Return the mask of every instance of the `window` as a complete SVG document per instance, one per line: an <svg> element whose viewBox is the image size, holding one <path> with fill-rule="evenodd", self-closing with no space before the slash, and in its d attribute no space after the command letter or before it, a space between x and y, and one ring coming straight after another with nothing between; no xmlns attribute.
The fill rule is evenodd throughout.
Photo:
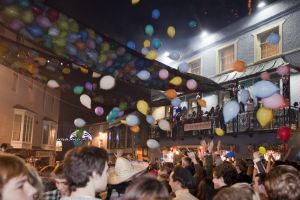
<svg viewBox="0 0 300 200"><path fill-rule="evenodd" d="M50 146L53 147L55 146L55 143L57 131L57 124L55 122L46 120L43 120L43 136L42 143L44 146L44 148L48 148ZM48 144L48 147L47 146Z"/></svg>
<svg viewBox="0 0 300 200"><path fill-rule="evenodd" d="M194 111L197 113L197 100L195 99L190 99L189 102L189 112L187 112L191 115Z"/></svg>
<svg viewBox="0 0 300 200"><path fill-rule="evenodd" d="M223 48L218 51L218 55L219 71L220 72L228 71L228 70L232 69L234 61L235 61L235 45L233 44L228 46L227 46Z"/></svg>
<svg viewBox="0 0 300 200"><path fill-rule="evenodd" d="M192 61L189 63L190 71L192 74L201 75L201 58L200 58L198 59L197 59L193 61Z"/></svg>

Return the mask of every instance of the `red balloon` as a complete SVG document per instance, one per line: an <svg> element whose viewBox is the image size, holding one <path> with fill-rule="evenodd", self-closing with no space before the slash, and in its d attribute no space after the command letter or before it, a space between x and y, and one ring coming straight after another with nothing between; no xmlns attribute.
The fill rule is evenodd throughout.
<svg viewBox="0 0 300 200"><path fill-rule="evenodd" d="M40 8L40 7L36 5L32 5L31 7L32 11L33 14L37 15L41 15L43 12L42 8Z"/></svg>
<svg viewBox="0 0 300 200"><path fill-rule="evenodd" d="M58 20L59 18L59 12L57 10L50 8L52 9L48 9L46 13L46 15L48 18L52 23Z"/></svg>
<svg viewBox="0 0 300 200"><path fill-rule="evenodd" d="M286 142L288 141L291 136L291 129L289 127L283 126L279 128L277 134L277 135L280 139L281 141L285 143Z"/></svg>

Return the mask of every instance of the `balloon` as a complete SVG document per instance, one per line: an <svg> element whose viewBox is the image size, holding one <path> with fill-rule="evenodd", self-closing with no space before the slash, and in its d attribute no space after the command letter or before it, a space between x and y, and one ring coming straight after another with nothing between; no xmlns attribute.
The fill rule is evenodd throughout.
<svg viewBox="0 0 300 200"><path fill-rule="evenodd" d="M156 49L159 49L161 47L161 43L160 39L156 38L155 37L152 41L152 47Z"/></svg>
<svg viewBox="0 0 300 200"><path fill-rule="evenodd" d="M88 95L84 94L83 93L80 97L80 100L81 104L87 108L91 109L91 99Z"/></svg>
<svg viewBox="0 0 300 200"><path fill-rule="evenodd" d="M142 48L141 51L141 52L143 55L147 55L149 52L150 51L146 48Z"/></svg>
<svg viewBox="0 0 300 200"><path fill-rule="evenodd" d="M80 35L76 33L70 32L72 33L69 33L67 37L67 41L70 43L73 43L77 41L80 37Z"/></svg>
<svg viewBox="0 0 300 200"><path fill-rule="evenodd" d="M144 40L144 43L143 44L145 48L149 48L151 46L151 42L148 40Z"/></svg>
<svg viewBox="0 0 300 200"><path fill-rule="evenodd" d="M108 90L112 89L115 85L116 82L114 77L113 77L109 75L105 75L107 76L103 76L100 81L100 88L104 90Z"/></svg>
<svg viewBox="0 0 300 200"><path fill-rule="evenodd" d="M126 102L120 102L119 106L120 110L124 110L123 111L127 109L127 105L128 106Z"/></svg>
<svg viewBox="0 0 300 200"><path fill-rule="evenodd" d="M240 102L243 102L241 103L246 104L250 97L250 95L249 91L245 89L241 89L238 93L239 94L239 98Z"/></svg>
<svg viewBox="0 0 300 200"><path fill-rule="evenodd" d="M169 26L167 30L167 33L170 38L173 38L175 36L176 32L175 28L173 26Z"/></svg>
<svg viewBox="0 0 300 200"><path fill-rule="evenodd" d="M48 33L50 36L57 37L59 35L60 31L55 27L50 27L48 31Z"/></svg>
<svg viewBox="0 0 300 200"><path fill-rule="evenodd" d="M39 37L43 36L44 33L41 27L35 24L30 24L32 25L27 26L26 30L31 34L31 36L35 37Z"/></svg>
<svg viewBox="0 0 300 200"><path fill-rule="evenodd" d="M70 68L66 67L64 69L63 67L62 73L66 75L70 74L71 72Z"/></svg>
<svg viewBox="0 0 300 200"><path fill-rule="evenodd" d="M31 8L33 14L38 15L42 15L43 13L43 11L41 7L37 5L32 5Z"/></svg>
<svg viewBox="0 0 300 200"><path fill-rule="evenodd" d="M94 90L93 89L93 84L89 82L86 82L85 84L85 88L90 91Z"/></svg>
<svg viewBox="0 0 300 200"><path fill-rule="evenodd" d="M230 101L224 106L223 113L224 119L225 123L226 123L230 121L237 116L240 110L240 108L239 104L235 101Z"/></svg>
<svg viewBox="0 0 300 200"><path fill-rule="evenodd" d="M168 98L173 99L177 97L177 95L176 90L172 89L168 89L165 93Z"/></svg>
<svg viewBox="0 0 300 200"><path fill-rule="evenodd" d="M234 70L238 72L242 72L246 70L246 63L244 61L238 60L234 62L234 67L233 65Z"/></svg>
<svg viewBox="0 0 300 200"><path fill-rule="evenodd" d="M20 19L24 22L28 24L29 24L33 21L34 17L31 11L29 10L25 10L25 12L24 10Z"/></svg>
<svg viewBox="0 0 300 200"><path fill-rule="evenodd" d="M291 136L291 129L289 127L283 126L279 128L277 132L277 136L279 137L281 141L285 143L286 142L288 141Z"/></svg>
<svg viewBox="0 0 300 200"><path fill-rule="evenodd" d="M280 40L280 36L276 33L271 33L267 38L266 40L267 42L268 43L272 45L273 45L277 44Z"/></svg>
<svg viewBox="0 0 300 200"><path fill-rule="evenodd" d="M170 131L171 129L170 123L166 120L164 118L162 121L161 119L158 123L159 128L165 131Z"/></svg>
<svg viewBox="0 0 300 200"><path fill-rule="evenodd" d="M69 24L67 20L65 19L59 19L56 23L58 27L61 31L67 31L69 28Z"/></svg>
<svg viewBox="0 0 300 200"><path fill-rule="evenodd" d="M124 111L119 111L118 116L118 117L122 117L124 115Z"/></svg>
<svg viewBox="0 0 300 200"><path fill-rule="evenodd" d="M146 141L148 147L152 149L159 148L160 145L159 144L156 140L152 139L148 139L147 142Z"/></svg>
<svg viewBox="0 0 300 200"><path fill-rule="evenodd" d="M43 66L46 65L47 61L46 59L42 57L39 57L34 60L37 61L39 65Z"/></svg>
<svg viewBox="0 0 300 200"><path fill-rule="evenodd" d="M266 154L266 148L262 146L260 147L259 148L259 153L263 155Z"/></svg>
<svg viewBox="0 0 300 200"><path fill-rule="evenodd" d="M96 46L94 45L96 45L94 41L94 40L89 39L87 42L87 47L90 49L95 49Z"/></svg>
<svg viewBox="0 0 300 200"><path fill-rule="evenodd" d="M50 88L55 89L53 88L58 88L59 87L59 83L58 85L57 81L53 80L49 80L47 83L47 86Z"/></svg>
<svg viewBox="0 0 300 200"><path fill-rule="evenodd" d="M202 107L206 107L206 101L203 99L201 99L197 101L199 106Z"/></svg>
<svg viewBox="0 0 300 200"><path fill-rule="evenodd" d="M15 20L12 20L9 26L11 26L9 27L15 31L18 31L24 27L24 23L21 21L17 19L13 19Z"/></svg>
<svg viewBox="0 0 300 200"><path fill-rule="evenodd" d="M173 60L179 60L180 58L180 53L176 51L174 51L170 53L168 57Z"/></svg>
<svg viewBox="0 0 300 200"><path fill-rule="evenodd" d="M80 118L76 118L74 121L74 125L79 128L81 128L85 126L86 124L85 120L84 120Z"/></svg>
<svg viewBox="0 0 300 200"><path fill-rule="evenodd" d="M180 64L179 63L178 70L182 73L187 73L189 69L189 67L188 63L184 62Z"/></svg>
<svg viewBox="0 0 300 200"><path fill-rule="evenodd" d="M78 95L82 93L84 89L82 86L76 86L73 88L73 92Z"/></svg>
<svg viewBox="0 0 300 200"><path fill-rule="evenodd" d="M118 48L116 53L118 54L116 55L120 55L121 56L122 54L123 56L126 51L126 49L124 47L120 47Z"/></svg>
<svg viewBox="0 0 300 200"><path fill-rule="evenodd" d="M138 126L131 126L130 129L133 133L138 133L140 131L140 127Z"/></svg>
<svg viewBox="0 0 300 200"><path fill-rule="evenodd" d="M277 73L278 74L282 76L287 75L289 74L290 70L290 68L288 66L284 65L280 66L279 66L276 71Z"/></svg>
<svg viewBox="0 0 300 200"><path fill-rule="evenodd" d="M253 94L257 97L261 98L265 98L270 96L277 92L279 89L278 87L271 82L269 81L262 80L257 82L252 86L252 88Z"/></svg>
<svg viewBox="0 0 300 200"><path fill-rule="evenodd" d="M171 103L173 107L177 107L181 104L181 100L179 98L175 98L171 100Z"/></svg>
<svg viewBox="0 0 300 200"><path fill-rule="evenodd" d="M264 72L260 74L260 78L263 80L269 80L270 78L270 74L268 72Z"/></svg>
<svg viewBox="0 0 300 200"><path fill-rule="evenodd" d="M193 28L197 27L197 22L193 20L191 20L191 22L190 20L188 24L189 28Z"/></svg>
<svg viewBox="0 0 300 200"><path fill-rule="evenodd" d="M225 158L234 158L235 156L235 154L231 151L230 151L225 154Z"/></svg>
<svg viewBox="0 0 300 200"><path fill-rule="evenodd" d="M150 74L148 71L144 70L140 71L137 75L139 79L144 80L149 80L151 75Z"/></svg>
<svg viewBox="0 0 300 200"><path fill-rule="evenodd" d="M132 5L134 5L138 4L140 0L131 0Z"/></svg>
<svg viewBox="0 0 300 200"><path fill-rule="evenodd" d="M147 102L143 100L139 100L137 103L137 107L138 111L145 115L147 115L147 114L149 110L149 106Z"/></svg>
<svg viewBox="0 0 300 200"><path fill-rule="evenodd" d="M274 93L272 96L262 99L262 104L263 102L264 107L272 109L276 109L281 107L284 103L284 99L282 95L277 93Z"/></svg>
<svg viewBox="0 0 300 200"><path fill-rule="evenodd" d="M217 128L216 127L215 132L218 136L223 136L225 134L223 130L221 128Z"/></svg>
<svg viewBox="0 0 300 200"><path fill-rule="evenodd" d="M153 124L155 120L153 116L151 115L147 115L146 118L147 123L149 124Z"/></svg>
<svg viewBox="0 0 300 200"><path fill-rule="evenodd" d="M186 84L187 88L192 91L196 90L198 86L197 82L193 79L189 79Z"/></svg>
<svg viewBox="0 0 300 200"><path fill-rule="evenodd" d="M59 18L59 12L56 10L51 8L46 11L46 15L48 18L52 23L58 20Z"/></svg>
<svg viewBox="0 0 300 200"><path fill-rule="evenodd" d="M149 52L146 56L147 59L152 60L156 59L158 55L156 51L153 50L149 51Z"/></svg>
<svg viewBox="0 0 300 200"><path fill-rule="evenodd" d="M259 109L256 114L256 117L261 126L264 127L268 125L272 120L273 118L273 114L272 110L267 108L262 107L260 108Z"/></svg>
<svg viewBox="0 0 300 200"><path fill-rule="evenodd" d="M77 40L75 43L76 48L81 51L83 51L87 48L86 43L81 40Z"/></svg>
<svg viewBox="0 0 300 200"><path fill-rule="evenodd" d="M19 0L19 6L23 8L27 8L31 5L30 4L29 0Z"/></svg>
<svg viewBox="0 0 300 200"><path fill-rule="evenodd" d="M177 76L172 79L171 80L169 83L173 85L177 86L181 85L182 81L182 78L178 76Z"/></svg>
<svg viewBox="0 0 300 200"><path fill-rule="evenodd" d="M164 69L161 69L159 72L159 78L163 80L165 80L169 77L169 73L168 70Z"/></svg>
<svg viewBox="0 0 300 200"><path fill-rule="evenodd" d="M140 122L138 117L134 115L130 114L132 115L128 115L126 118L126 122L128 126L135 126L139 124Z"/></svg>
<svg viewBox="0 0 300 200"><path fill-rule="evenodd" d="M103 38L101 36L97 35L95 40L96 44L101 44L103 42Z"/></svg>
<svg viewBox="0 0 300 200"><path fill-rule="evenodd" d="M158 19L160 16L160 11L158 9L154 9L153 11L152 9L152 18L154 19Z"/></svg>
<svg viewBox="0 0 300 200"><path fill-rule="evenodd" d="M36 17L36 20L37 24L43 28L48 28L52 25L48 18L44 16L40 15Z"/></svg>
<svg viewBox="0 0 300 200"><path fill-rule="evenodd" d="M134 50L135 48L135 43L132 41L128 41L127 43L127 47Z"/></svg>
<svg viewBox="0 0 300 200"><path fill-rule="evenodd" d="M71 55L72 56L76 56L77 54L77 48L73 45L72 44L68 44L66 47L67 54Z"/></svg>
<svg viewBox="0 0 300 200"><path fill-rule="evenodd" d="M8 5L10 6L5 6L3 12L6 16L13 18L17 18L19 16L20 12L18 7L14 5Z"/></svg>
<svg viewBox="0 0 300 200"><path fill-rule="evenodd" d="M154 32L154 29L152 25L149 24L145 26L145 33L150 36L152 36Z"/></svg>

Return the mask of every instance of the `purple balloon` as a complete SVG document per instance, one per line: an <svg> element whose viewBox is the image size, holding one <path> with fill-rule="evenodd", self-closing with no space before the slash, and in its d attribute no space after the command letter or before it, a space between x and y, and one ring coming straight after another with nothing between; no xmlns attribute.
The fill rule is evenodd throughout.
<svg viewBox="0 0 300 200"><path fill-rule="evenodd" d="M14 30L14 31L18 31L22 28L24 27L24 23L21 21L17 19L14 19L10 24L10 28Z"/></svg>
<svg viewBox="0 0 300 200"><path fill-rule="evenodd" d="M124 115L124 111L119 111L118 116L120 117Z"/></svg>
<svg viewBox="0 0 300 200"><path fill-rule="evenodd" d="M47 28L51 27L52 24L48 18L44 16L40 15L36 17L36 20L37 24L43 28Z"/></svg>
<svg viewBox="0 0 300 200"><path fill-rule="evenodd" d="M93 40L89 39L87 42L87 47L90 49L95 49L95 42Z"/></svg>
<svg viewBox="0 0 300 200"><path fill-rule="evenodd" d="M95 108L95 114L98 116L100 116L104 114L104 109L101 107L99 106Z"/></svg>
<svg viewBox="0 0 300 200"><path fill-rule="evenodd" d="M85 88L90 91L94 90L93 89L93 84L89 82L86 82L85 84Z"/></svg>

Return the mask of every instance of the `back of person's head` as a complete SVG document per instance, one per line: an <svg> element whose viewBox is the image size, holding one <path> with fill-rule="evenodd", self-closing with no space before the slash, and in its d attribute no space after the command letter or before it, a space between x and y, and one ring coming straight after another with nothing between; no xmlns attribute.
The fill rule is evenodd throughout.
<svg viewBox="0 0 300 200"><path fill-rule="evenodd" d="M232 187L227 187L221 190L217 193L213 199L214 200L260 200L259 195L255 193L249 184L245 183L238 183L231 186Z"/></svg>
<svg viewBox="0 0 300 200"><path fill-rule="evenodd" d="M213 197L215 193L214 186L214 184L211 178L207 177L204 177L200 182L198 186L197 198L201 200L211 200Z"/></svg>
<svg viewBox="0 0 300 200"><path fill-rule="evenodd" d="M185 166L183 167L188 166L192 165L192 161L191 158L190 158L186 156L182 158L183 163Z"/></svg>
<svg viewBox="0 0 300 200"><path fill-rule="evenodd" d="M49 177L51 173L54 169L54 166L50 165L44 167L39 171L39 175L42 177Z"/></svg>
<svg viewBox="0 0 300 200"><path fill-rule="evenodd" d="M239 170L244 173L247 171L247 165L246 161L242 160L244 159L238 158L235 160L235 166L238 167Z"/></svg>
<svg viewBox="0 0 300 200"><path fill-rule="evenodd" d="M94 172L102 176L104 170L107 164L108 156L107 152L103 148L99 148L94 146L80 146L69 150L65 156L64 161L63 171L66 178L70 186L71 191L75 191L78 188L85 187L90 180L90 178Z"/></svg>
<svg viewBox="0 0 300 200"><path fill-rule="evenodd" d="M190 172L186 169L180 166L174 167L173 174L171 174L173 181L178 181L181 185L182 188L194 189L196 187L194 178L193 177Z"/></svg>
<svg viewBox="0 0 300 200"><path fill-rule="evenodd" d="M166 187L160 182L154 178L149 176L145 176L139 178L134 182L127 187L123 200L169 200L170 198L169 193Z"/></svg>
<svg viewBox="0 0 300 200"><path fill-rule="evenodd" d="M237 172L235 168L230 162L226 161L220 165L214 168L214 175L217 179L218 178L222 177L226 185L230 186L236 183L237 179Z"/></svg>
<svg viewBox="0 0 300 200"><path fill-rule="evenodd" d="M283 200L281 199L290 200L299 200L300 198L300 174L298 170L291 166L285 165L281 165L274 168L267 174L265 182L265 185L269 200Z"/></svg>

